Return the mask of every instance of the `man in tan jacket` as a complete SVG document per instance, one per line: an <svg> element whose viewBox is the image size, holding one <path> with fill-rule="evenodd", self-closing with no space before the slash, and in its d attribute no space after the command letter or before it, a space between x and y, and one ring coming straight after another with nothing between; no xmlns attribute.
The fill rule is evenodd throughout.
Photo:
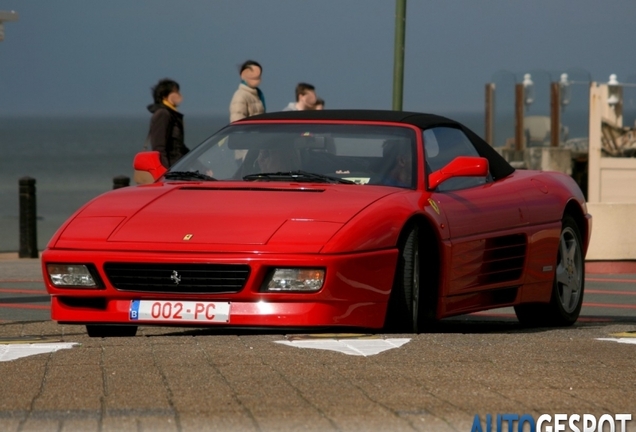
<svg viewBox="0 0 636 432"><path fill-rule="evenodd" d="M257 62L252 60L248 60L241 65L240 69L241 83L232 98L229 109L230 113L230 123L238 120L265 112L265 100L262 92L258 87L261 81L262 69L261 65Z"/></svg>

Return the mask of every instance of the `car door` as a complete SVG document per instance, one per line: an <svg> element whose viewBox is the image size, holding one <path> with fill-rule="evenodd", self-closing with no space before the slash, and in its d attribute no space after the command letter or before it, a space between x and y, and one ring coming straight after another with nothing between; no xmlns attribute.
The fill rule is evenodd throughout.
<svg viewBox="0 0 636 432"><path fill-rule="evenodd" d="M525 201L513 191L511 178L504 178L494 182L489 174L487 177L462 177L452 178L439 185L432 193L432 198L447 218L451 245L449 273L447 280L446 295L454 295L478 290L505 286L521 279L527 246L527 240L524 230L527 225ZM449 127L437 127L423 131L427 175L442 168L458 156L480 156L472 143L462 130Z"/></svg>

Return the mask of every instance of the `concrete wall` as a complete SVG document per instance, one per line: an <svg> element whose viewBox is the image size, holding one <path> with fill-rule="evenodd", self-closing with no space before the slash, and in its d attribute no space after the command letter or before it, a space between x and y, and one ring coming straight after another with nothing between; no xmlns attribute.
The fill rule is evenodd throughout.
<svg viewBox="0 0 636 432"><path fill-rule="evenodd" d="M586 260L636 260L636 222L636 203L587 203L588 211L592 216L592 234Z"/></svg>
<svg viewBox="0 0 636 432"><path fill-rule="evenodd" d="M622 112L622 102L614 106L608 104L609 89L607 84L592 83L590 90L590 113L588 199L588 210L593 218L591 242L587 256L588 260L610 261L614 260L636 260L636 224L632 222L636 217L636 158L607 157L602 155L602 120L622 128L623 117Z"/></svg>
<svg viewBox="0 0 636 432"><path fill-rule="evenodd" d="M636 203L636 158L608 157L603 157L599 162L599 174L593 178L598 184L598 194L601 203Z"/></svg>
<svg viewBox="0 0 636 432"><path fill-rule="evenodd" d="M572 175L572 153L570 149L555 147L530 147L520 151L506 148L495 148L512 166L518 169L524 169L550 171L556 171Z"/></svg>
<svg viewBox="0 0 636 432"><path fill-rule="evenodd" d="M570 149L566 149L557 147L530 147L525 149L524 160L526 168L532 170L555 171L561 172L572 176L572 157Z"/></svg>

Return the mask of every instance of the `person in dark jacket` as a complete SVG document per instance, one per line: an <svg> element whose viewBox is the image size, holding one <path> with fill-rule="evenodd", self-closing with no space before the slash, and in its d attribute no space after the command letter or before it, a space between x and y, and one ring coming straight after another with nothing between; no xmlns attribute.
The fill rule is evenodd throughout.
<svg viewBox="0 0 636 432"><path fill-rule="evenodd" d="M173 165L184 155L189 151L184 141L184 131L183 114L177 111L177 108L182 101L179 84L175 81L168 79L162 79L152 88L152 92L154 103L147 107L152 114L148 138L150 143L150 148L160 153L161 162L167 169Z"/></svg>

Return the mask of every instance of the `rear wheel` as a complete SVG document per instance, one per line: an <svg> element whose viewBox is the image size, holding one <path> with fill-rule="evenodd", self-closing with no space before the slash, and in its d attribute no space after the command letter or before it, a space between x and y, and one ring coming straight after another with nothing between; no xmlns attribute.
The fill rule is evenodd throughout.
<svg viewBox="0 0 636 432"><path fill-rule="evenodd" d="M136 326L114 325L86 325L86 329L89 337L135 337L138 327Z"/></svg>
<svg viewBox="0 0 636 432"><path fill-rule="evenodd" d="M388 330L399 332L416 333L420 330L419 326L420 316L420 261L418 231L417 227L412 227L407 230L400 243L398 260L394 282L387 311L386 326Z"/></svg>
<svg viewBox="0 0 636 432"><path fill-rule="evenodd" d="M566 326L574 324L579 316L582 305L584 289L584 263L581 237L578 227L571 216L564 216L557 255L557 264L550 303L546 304L532 304L515 306L515 311L520 323L527 325L543 325Z"/></svg>

